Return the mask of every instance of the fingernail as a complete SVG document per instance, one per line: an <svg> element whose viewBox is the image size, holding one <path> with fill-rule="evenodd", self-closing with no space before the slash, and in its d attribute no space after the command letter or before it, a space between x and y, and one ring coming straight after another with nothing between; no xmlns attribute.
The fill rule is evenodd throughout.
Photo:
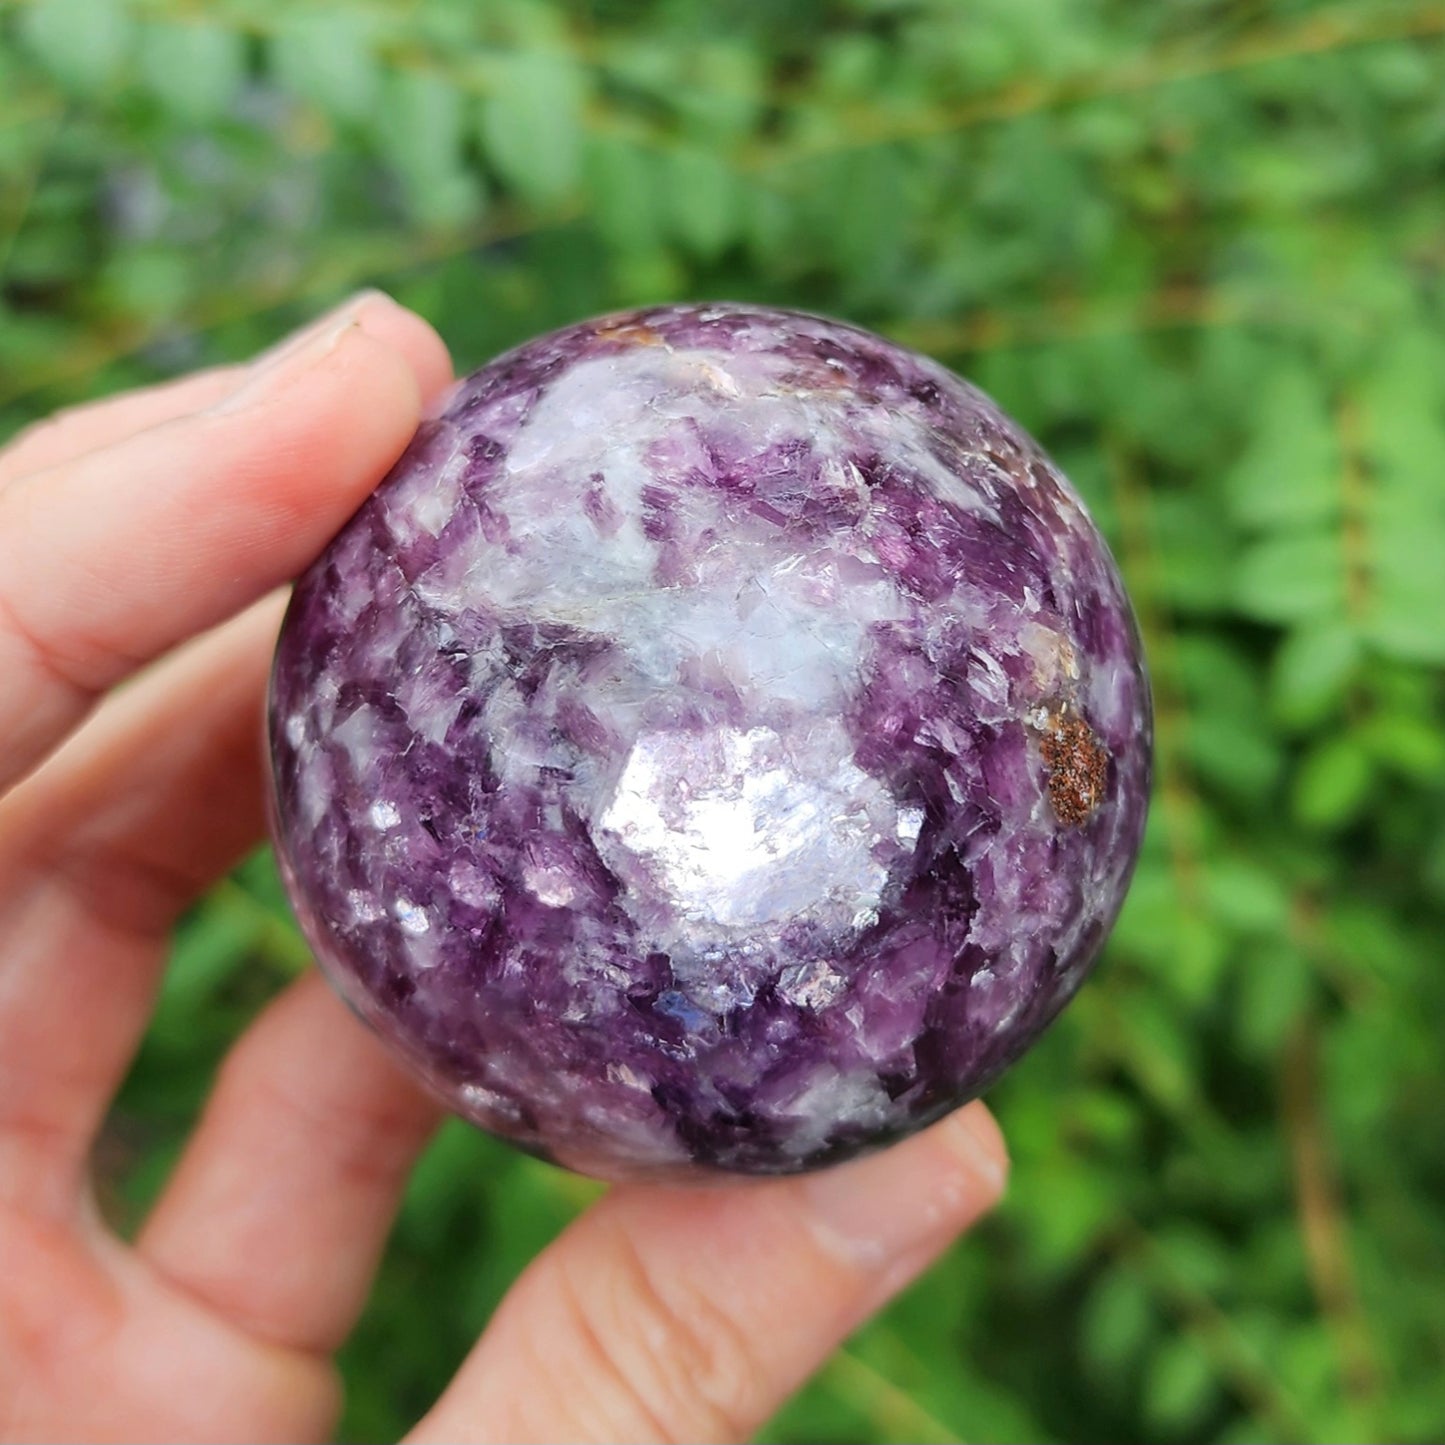
<svg viewBox="0 0 1445 1445"><path fill-rule="evenodd" d="M257 354L248 365L252 373L270 369L294 356L310 344L313 338L329 333L337 327L354 322L363 308L377 298L387 299L384 293L374 288L365 288L354 293L329 311Z"/></svg>
<svg viewBox="0 0 1445 1445"><path fill-rule="evenodd" d="M346 334L359 324L360 313L369 301L380 293L365 290L269 350L260 354L247 369L245 379L239 387L205 410L210 414L224 414L243 409L267 393L276 374L292 366L311 366L332 351Z"/></svg>
<svg viewBox="0 0 1445 1445"><path fill-rule="evenodd" d="M805 1179L804 1190L821 1243L856 1266L881 1272L898 1260L939 1249L1000 1199L1007 1172L1006 1155L997 1126L984 1108L975 1104L958 1111L925 1133L870 1158L831 1169Z"/></svg>

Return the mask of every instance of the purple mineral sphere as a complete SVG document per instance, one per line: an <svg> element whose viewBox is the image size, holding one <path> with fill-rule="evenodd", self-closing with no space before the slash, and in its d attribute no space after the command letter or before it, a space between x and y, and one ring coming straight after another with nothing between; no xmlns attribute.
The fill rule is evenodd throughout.
<svg viewBox="0 0 1445 1445"><path fill-rule="evenodd" d="M1076 494L1035 443L983 394L938 365L852 326L793 312L720 304L659 307L575 325L528 343L469 376L298 587L278 646L271 701L275 828L281 864L303 931L338 990L459 1114L535 1153L603 1177L792 1172L840 1160L913 1132L981 1091L1035 1039L1087 976L1120 905L1142 835L1150 771L1151 709L1134 623L1114 563Z"/></svg>

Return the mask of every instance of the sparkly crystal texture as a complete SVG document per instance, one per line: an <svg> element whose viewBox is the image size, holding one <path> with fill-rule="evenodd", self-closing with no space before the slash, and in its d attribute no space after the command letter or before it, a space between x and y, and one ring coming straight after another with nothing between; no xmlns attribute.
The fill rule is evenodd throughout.
<svg viewBox="0 0 1445 1445"><path fill-rule="evenodd" d="M1150 771L1150 703L1131 614L1112 560L1076 495L1036 445L986 397L938 365L855 328L798 313L715 304L656 308L575 326L529 343L468 378L298 587L279 645L270 704L278 855L302 928L340 992L460 1114L532 1151L599 1176L791 1172L841 1159L912 1132L979 1092L1027 1047L1085 979L1119 907L1141 837Z"/></svg>

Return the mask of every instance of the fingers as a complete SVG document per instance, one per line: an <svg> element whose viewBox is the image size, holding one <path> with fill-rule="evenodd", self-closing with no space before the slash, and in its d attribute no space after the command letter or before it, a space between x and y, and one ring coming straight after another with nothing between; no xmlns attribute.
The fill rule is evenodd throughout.
<svg viewBox="0 0 1445 1445"><path fill-rule="evenodd" d="M373 295L353 303L343 332L335 315L266 357L217 413L165 416L172 402L198 403L210 380L161 398L147 393L69 419L46 442L78 460L12 482L0 501L0 787L47 746L86 704L88 683L62 677L39 632L4 628L17 605L84 640L88 618L96 687L126 662L118 640L131 618L137 658L243 603L270 576L296 571L340 523L410 432L422 393L443 385L450 368L433 332L389 301ZM279 608L275 604L179 656L117 698L42 771L0 803L0 1083L0 1200L24 1197L31 1208L70 1209L90 1142L145 1023L170 921L200 887L226 869L261 832L260 707ZM85 443L122 428L155 421L153 429L85 454ZM331 456L327 436L339 432L353 438ZM376 407L388 413L379 426L366 417Z"/></svg>
<svg viewBox="0 0 1445 1445"><path fill-rule="evenodd" d="M274 1003L237 1045L224 1064L200 1126L137 1244L141 1256L162 1275L266 1342L329 1353L345 1338L363 1304L410 1167L436 1122L438 1108L393 1064L376 1038L348 1012L318 975L308 975Z"/></svg>
<svg viewBox="0 0 1445 1445"><path fill-rule="evenodd" d="M27 428L0 449L0 487L20 476L58 464L125 439L142 430L216 404L242 384L251 370L268 363L284 350L335 324L346 312L360 304L370 306L366 329L406 355L427 393L444 386L449 379L449 363L438 339L424 328L416 327L399 308L374 305L375 293L362 293L256 357L251 364L214 367L160 384L136 389L64 410Z"/></svg>
<svg viewBox="0 0 1445 1445"><path fill-rule="evenodd" d="M240 385L247 371L242 365L212 368L157 385L130 391L59 412L23 430L0 450L0 488L20 477L113 444L141 430L215 404Z"/></svg>
<svg viewBox="0 0 1445 1445"><path fill-rule="evenodd" d="M440 343L424 322L373 292L342 316L272 357L224 400L13 482L0 492L0 717L0 788L23 772L76 721L100 691L172 644L223 619L300 570L315 556L400 454L420 419L424 396L442 386L450 372Z"/></svg>
<svg viewBox="0 0 1445 1445"><path fill-rule="evenodd" d="M76 1228L68 1223L5 1212L0 1230L0 1421L6 1441L135 1442L292 1442L329 1439L341 1404L340 1382L328 1360L255 1342L178 1291L165 1288L129 1251L99 1228Z"/></svg>
<svg viewBox="0 0 1445 1445"><path fill-rule="evenodd" d="M163 959L168 926L193 895L249 848L262 831L262 698L282 599L275 597L174 657L109 701L63 749L0 804L0 1202L22 1199L32 1208L60 1212L72 1207L91 1141L144 1027Z"/></svg>
<svg viewBox="0 0 1445 1445"><path fill-rule="evenodd" d="M522 1277L446 1393L410 1438L417 1442L477 1440L672 1441L739 1440L749 1437L853 1329L919 1272L1001 1196L1007 1160L997 1127L981 1104L972 1104L923 1134L874 1157L817 1175L734 1188L618 1188L567 1231Z"/></svg>

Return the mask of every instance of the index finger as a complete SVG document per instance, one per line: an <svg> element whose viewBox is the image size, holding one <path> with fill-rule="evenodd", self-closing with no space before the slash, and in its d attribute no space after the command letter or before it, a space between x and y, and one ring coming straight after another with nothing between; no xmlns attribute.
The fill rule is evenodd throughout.
<svg viewBox="0 0 1445 1445"><path fill-rule="evenodd" d="M32 472L48 468L134 435L139 431L217 403L241 384L247 370L243 366L231 365L212 368L167 381L63 409L20 430L0 446L0 488Z"/></svg>
<svg viewBox="0 0 1445 1445"><path fill-rule="evenodd" d="M221 402L14 481L0 493L0 790L28 770L78 721L99 694L143 663L232 614L298 572L318 553L399 456L418 425L425 399L451 377L444 346L426 323L378 293L368 293L297 349L283 351Z"/></svg>

